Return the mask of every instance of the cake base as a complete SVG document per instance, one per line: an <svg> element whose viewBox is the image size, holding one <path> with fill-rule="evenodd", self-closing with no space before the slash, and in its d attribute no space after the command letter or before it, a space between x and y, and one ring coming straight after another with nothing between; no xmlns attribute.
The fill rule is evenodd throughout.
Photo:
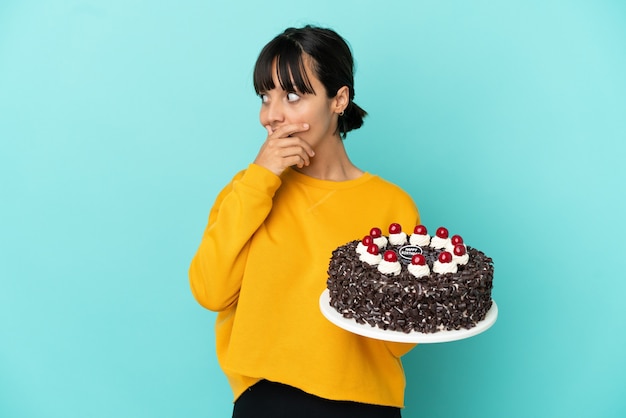
<svg viewBox="0 0 626 418"><path fill-rule="evenodd" d="M343 317L337 310L330 305L329 292L327 288L321 295L319 301L320 309L323 315L333 324L345 330L355 334L375 339L393 342L414 343L435 343L450 342L469 338L484 332L490 328L496 321L498 314L498 309L496 303L492 299L492 305L483 320L477 322L475 326L469 329L449 330L444 330L433 333L424 333L413 331L407 333L401 331L385 330L378 327L367 324L360 324L355 319Z"/></svg>

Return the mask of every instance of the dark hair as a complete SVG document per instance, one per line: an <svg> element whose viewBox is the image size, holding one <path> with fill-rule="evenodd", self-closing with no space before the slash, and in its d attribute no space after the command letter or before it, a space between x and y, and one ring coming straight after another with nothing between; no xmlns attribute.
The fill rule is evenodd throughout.
<svg viewBox="0 0 626 418"><path fill-rule="evenodd" d="M349 102L338 122L338 130L342 138L346 138L346 133L362 126L364 118L367 114L364 110L353 102L354 96L354 65L351 51L345 40L333 30L308 25L302 28L289 28L277 36L263 48L256 62L253 79L255 91L258 94L275 88L272 70L274 60L276 60L276 74L281 87L286 91L314 94L315 93L306 74L303 53L312 58L311 67L317 77L324 86L329 98L334 98L341 87L347 86L349 90Z"/></svg>

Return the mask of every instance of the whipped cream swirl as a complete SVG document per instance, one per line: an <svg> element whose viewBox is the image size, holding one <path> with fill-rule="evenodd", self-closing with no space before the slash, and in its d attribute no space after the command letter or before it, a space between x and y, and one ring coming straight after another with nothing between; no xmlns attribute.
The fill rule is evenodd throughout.
<svg viewBox="0 0 626 418"><path fill-rule="evenodd" d="M457 264L460 265L465 265L468 263L469 259L469 255L467 252L461 256L458 256L453 254L453 258L452 262Z"/></svg>
<svg viewBox="0 0 626 418"><path fill-rule="evenodd" d="M366 251L367 252L365 252L359 256L359 260L360 260L369 264L370 265L376 265L380 263L382 259L382 258L381 254L377 254L375 255L370 253Z"/></svg>
<svg viewBox="0 0 626 418"><path fill-rule="evenodd" d="M356 249L356 253L360 255L367 252L368 246L365 245L361 242L360 241L357 245Z"/></svg>
<svg viewBox="0 0 626 418"><path fill-rule="evenodd" d="M430 246L435 249L443 249L448 247L450 240L449 238L440 238L440 237L436 235L432 237L430 242Z"/></svg>
<svg viewBox="0 0 626 418"><path fill-rule="evenodd" d="M427 234L422 235L418 234L412 234L410 237L410 244L413 245L422 247L426 246L430 243L431 237Z"/></svg>
<svg viewBox="0 0 626 418"><path fill-rule="evenodd" d="M393 276L400 274L400 273L402 269L400 262L397 261L391 262L383 259L378 265L378 271L386 275L395 275Z"/></svg>
<svg viewBox="0 0 626 418"><path fill-rule="evenodd" d="M390 234L389 237L389 243L392 245L402 245L406 244L407 240L407 235L405 232L401 231L401 232L394 234Z"/></svg>
<svg viewBox="0 0 626 418"><path fill-rule="evenodd" d="M436 273L440 274L451 273L455 273L458 271L458 267L456 263L454 262L443 263L438 260L434 262L433 267L433 271Z"/></svg>
<svg viewBox="0 0 626 418"><path fill-rule="evenodd" d="M410 264L407 266L409 273L410 273L415 277L417 278L429 275L430 273L430 269L428 265L422 265Z"/></svg>
<svg viewBox="0 0 626 418"><path fill-rule="evenodd" d="M381 250L385 248L387 245L388 241L386 237L384 236L379 236L381 237L374 238L373 241L374 244L378 245L378 246Z"/></svg>

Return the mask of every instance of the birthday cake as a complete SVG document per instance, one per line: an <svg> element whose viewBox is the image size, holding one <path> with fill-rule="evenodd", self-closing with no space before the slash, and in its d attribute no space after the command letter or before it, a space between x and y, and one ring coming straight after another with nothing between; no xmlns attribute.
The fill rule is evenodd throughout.
<svg viewBox="0 0 626 418"><path fill-rule="evenodd" d="M394 223L389 226L389 235L383 235L380 228L375 227L361 240L355 240L340 246L334 250L329 264L327 286L331 306L345 318L351 318L361 324L367 324L386 330L409 332L433 333L444 330L470 329L484 319L492 304L491 296L494 268L492 259L480 251L465 244L460 235L450 235L446 227L440 227L431 238L425 225L417 225L410 236L403 231L401 225Z"/></svg>

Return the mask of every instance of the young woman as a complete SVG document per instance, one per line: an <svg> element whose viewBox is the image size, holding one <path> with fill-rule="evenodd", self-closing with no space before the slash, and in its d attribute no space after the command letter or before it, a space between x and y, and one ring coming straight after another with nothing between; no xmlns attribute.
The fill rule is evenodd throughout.
<svg viewBox="0 0 626 418"><path fill-rule="evenodd" d="M216 324L216 349L218 360L232 387L235 401L233 417L399 417L404 401L405 381L400 357L411 349L412 345L385 342L354 335L331 324L319 312L319 298L326 286L328 263L333 249L349 241L360 238L374 226L385 228L394 221L407 226L419 224L418 211L411 198L398 187L355 166L348 157L342 141L348 132L361 127L366 112L354 103L353 58L348 45L337 33L329 29L308 26L301 28L289 28L266 45L258 57L254 72L254 87L261 99L260 121L268 133L255 160L220 192L210 212L207 226L189 272L192 294L202 306L218 313Z"/></svg>

